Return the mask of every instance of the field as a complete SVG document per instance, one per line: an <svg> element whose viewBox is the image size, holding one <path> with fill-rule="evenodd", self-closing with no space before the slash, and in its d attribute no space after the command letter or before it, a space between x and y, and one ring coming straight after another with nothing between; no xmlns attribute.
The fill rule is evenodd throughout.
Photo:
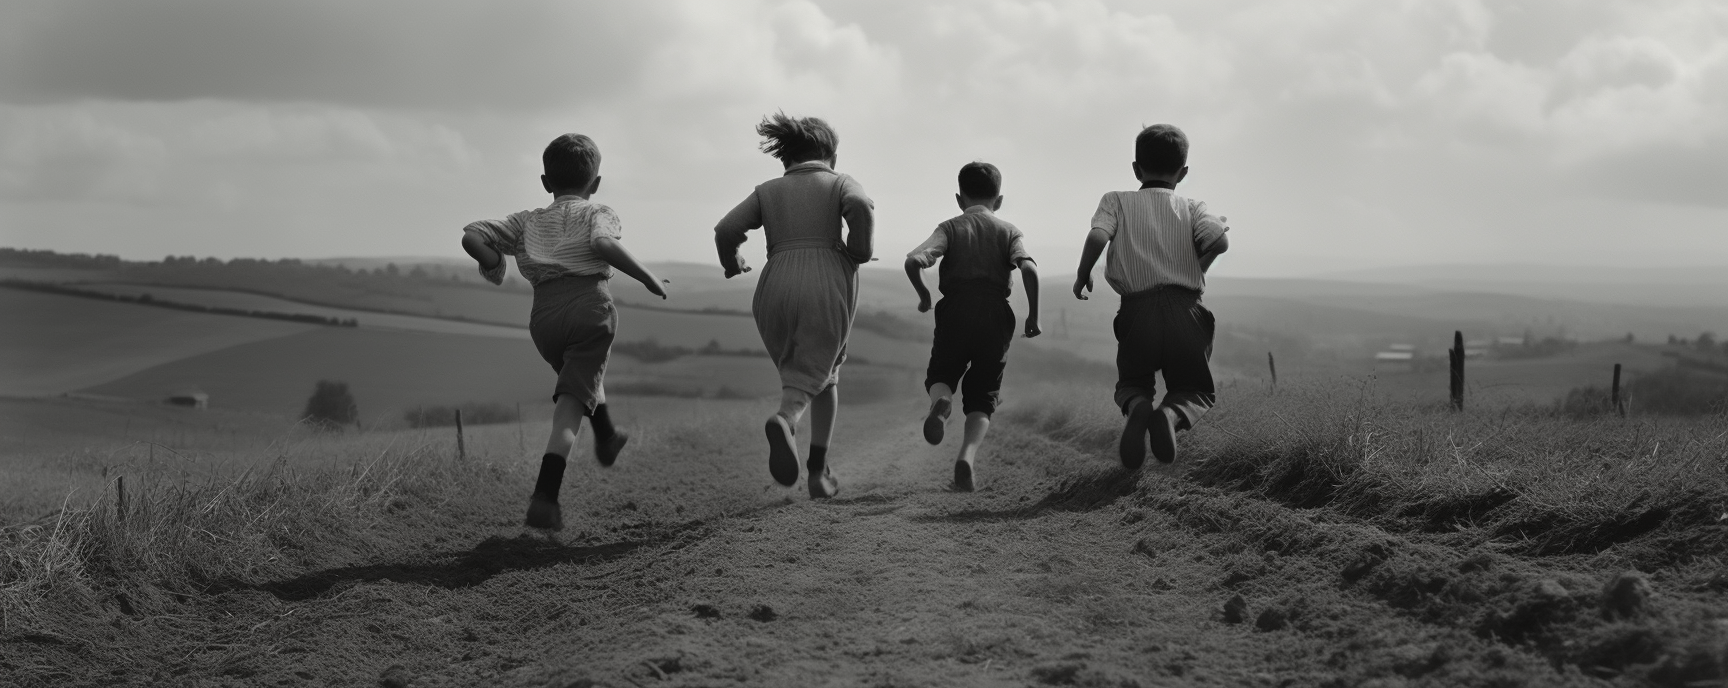
<svg viewBox="0 0 1728 688"><path fill-rule="evenodd" d="M1025 389L1002 415L979 466L985 489L970 495L945 491L951 447L928 448L916 434L920 407L911 401L847 406L834 454L842 495L824 503L769 485L758 444L764 401L652 403L620 415L637 436L624 462L605 471L579 460L566 482L567 530L550 539L519 528L521 493L531 481L536 423L470 429L467 460L456 459L449 429L327 436L291 430L266 449L198 452L209 473L178 476L169 464L109 466L105 484L126 475L130 501L119 513L112 488L57 515L6 526L0 585L0 667L23 685L561 685L1435 685L1706 685L1724 676L1724 550L1724 422L1581 421L1481 410L1455 416L1327 386L1264 393L1233 387L1175 466L1124 475L1109 455L1117 420L1092 388Z"/></svg>
<svg viewBox="0 0 1728 688"><path fill-rule="evenodd" d="M318 326L267 320L185 312L80 298L0 288L0 317L7 325L0 329L0 394L12 396L55 394L82 388L169 362L233 346L307 332ZM152 390L152 399L173 390Z"/></svg>

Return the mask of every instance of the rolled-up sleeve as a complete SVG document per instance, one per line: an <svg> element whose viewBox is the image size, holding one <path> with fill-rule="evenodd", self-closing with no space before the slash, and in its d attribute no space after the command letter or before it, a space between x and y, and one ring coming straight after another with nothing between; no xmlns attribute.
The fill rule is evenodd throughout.
<svg viewBox="0 0 1728 688"><path fill-rule="evenodd" d="M1023 237L1023 233L1016 228L1011 232L1008 250L1009 256L1009 264L1015 267L1019 267L1022 261L1029 261L1036 262L1025 249Z"/></svg>
<svg viewBox="0 0 1728 688"><path fill-rule="evenodd" d="M501 284L507 270L506 262L503 256L516 256L521 252L523 232L521 218L514 214L502 220L482 220L471 223L464 228L464 233L478 235L485 245L500 254L500 259L496 265L491 268L480 268L479 271L483 278L494 284Z"/></svg>
<svg viewBox="0 0 1728 688"><path fill-rule="evenodd" d="M860 264L869 261L873 255L873 202L865 193L861 185L848 175L841 175L839 181L841 185L841 212L847 227L846 249L851 258Z"/></svg>
<svg viewBox="0 0 1728 688"><path fill-rule="evenodd" d="M947 233L944 226L938 226L931 236L913 250L906 255L908 259L923 268L930 268L945 252L947 245Z"/></svg>
<svg viewBox="0 0 1728 688"><path fill-rule="evenodd" d="M1119 216L1120 203L1113 192L1104 194L1091 221L1091 228L1102 231L1109 239L1114 239L1119 225Z"/></svg>
<svg viewBox="0 0 1728 688"><path fill-rule="evenodd" d="M1210 252L1229 230L1226 218L1210 213L1204 202L1195 201L1190 214L1194 219L1194 243L1196 251L1202 255Z"/></svg>
<svg viewBox="0 0 1728 688"><path fill-rule="evenodd" d="M750 195L722 218L715 228L716 242L722 261L727 260L747 239L747 231L762 227L762 212L758 193L753 190Z"/></svg>

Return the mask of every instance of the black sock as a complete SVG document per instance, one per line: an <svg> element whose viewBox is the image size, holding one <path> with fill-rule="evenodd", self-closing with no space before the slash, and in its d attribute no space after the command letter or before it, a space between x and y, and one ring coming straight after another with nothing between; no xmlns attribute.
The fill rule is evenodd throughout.
<svg viewBox="0 0 1728 688"><path fill-rule="evenodd" d="M559 493L566 464L566 458L553 453L546 453L543 457L541 466L535 489L535 493L556 502Z"/></svg>
<svg viewBox="0 0 1728 688"><path fill-rule="evenodd" d="M589 414L591 425L597 441L604 442L610 439L615 433L615 429L610 418L607 405L602 403L596 405L595 409Z"/></svg>
<svg viewBox="0 0 1728 688"><path fill-rule="evenodd" d="M826 468L826 455L827 447L823 446L811 445L809 449L809 455L807 459L807 470L813 475L818 475Z"/></svg>

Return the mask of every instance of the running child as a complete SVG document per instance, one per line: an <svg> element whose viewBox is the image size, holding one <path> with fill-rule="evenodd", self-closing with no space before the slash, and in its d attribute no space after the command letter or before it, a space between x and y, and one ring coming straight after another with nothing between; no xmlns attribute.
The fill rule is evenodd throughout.
<svg viewBox="0 0 1728 688"><path fill-rule="evenodd" d="M1117 361L1119 377L1114 396L1126 419L1119 447L1122 464L1131 471L1143 465L1149 437L1152 454L1161 462L1173 462L1177 454L1175 432L1191 429L1215 402L1215 387L1208 365L1216 322L1213 315L1201 302L1207 268L1229 247L1226 218L1211 214L1204 203L1178 195L1174 188L1186 177L1189 143L1184 133L1172 124L1146 126L1136 137L1133 172L1141 184L1139 190L1106 192L1093 218L1072 291L1082 301L1093 287L1092 270L1107 245L1106 281L1122 298L1113 328L1119 343ZM1161 371L1168 387L1161 403L1154 407L1155 374Z"/></svg>
<svg viewBox="0 0 1728 688"><path fill-rule="evenodd" d="M831 125L816 117L792 118L780 113L763 119L755 131L764 138L760 149L783 162L784 175L763 183L719 222L714 231L719 258L727 279L750 270L739 251L750 229L764 228L768 258L753 299L753 314L764 345L777 366L782 386L780 409L765 422L771 476L782 485L793 486L799 477L798 455L794 440L799 421L807 409L812 412L807 484L811 498L830 498L839 490L827 457L838 409L838 380L857 307L859 264L872 260L873 204L853 178L836 172L837 136ZM840 227L844 218L847 230L843 241Z"/></svg>
<svg viewBox="0 0 1728 688"><path fill-rule="evenodd" d="M506 268L503 255L514 256L519 271L535 288L529 328L535 347L556 373L554 421L525 520L526 526L555 530L563 528L558 497L568 456L573 452L583 416L589 419L594 436L596 458L602 466L611 466L628 441L628 435L614 428L606 406L603 378L618 319L608 285L614 267L642 283L652 294L667 297L660 281L621 245L621 222L612 209L589 199L600 188L600 152L589 136L567 133L553 140L543 153L542 187L554 197L550 206L514 213L501 220L483 220L466 225L461 243L465 251L478 262L481 274L492 283L501 284Z"/></svg>
<svg viewBox="0 0 1728 688"><path fill-rule="evenodd" d="M1002 206L1000 171L990 163L974 162L961 167L958 177L959 193L954 197L963 213L940 224L925 242L908 254L904 268L919 298L919 312L931 310L930 294L923 282L921 270L933 266L940 257L939 286L943 298L935 305L935 335L925 383L931 402L924 426L924 438L933 446L941 443L956 388L962 390L965 433L954 468L953 489L972 492L976 484L975 457L998 404L1007 355L1018 322L1009 302L1012 271L1019 269L1029 305L1023 332L1028 339L1040 335L1037 265L1024 248L1022 231L994 214Z"/></svg>

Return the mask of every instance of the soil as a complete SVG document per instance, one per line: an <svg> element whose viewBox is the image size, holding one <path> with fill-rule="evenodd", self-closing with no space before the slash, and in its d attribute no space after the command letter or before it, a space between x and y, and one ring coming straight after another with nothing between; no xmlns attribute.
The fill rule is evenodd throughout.
<svg viewBox="0 0 1728 688"><path fill-rule="evenodd" d="M1671 638L1637 621L1696 603L1701 595L1573 560L1532 560L1448 547L1445 533L1396 535L1322 510L1301 510L1193 485L1164 465L1125 475L1108 456L1090 455L1003 422L993 430L977 467L978 493L949 492L958 423L940 448L923 443L918 408L899 403L846 408L830 459L842 486L837 498L818 502L769 481L760 426L738 423L713 437L662 437L650 446L688 449L627 453L613 469L573 469L564 498L566 530L552 537L523 529L518 502L409 504L377 525L375 541L331 549L326 565L280 581L213 582L206 593L157 602L116 597L112 641L96 647L53 636L5 638L0 667L25 685L748 686L976 686L1686 685L1720 676L1721 636L1713 628ZM1602 607L1615 618L1585 624Z"/></svg>

